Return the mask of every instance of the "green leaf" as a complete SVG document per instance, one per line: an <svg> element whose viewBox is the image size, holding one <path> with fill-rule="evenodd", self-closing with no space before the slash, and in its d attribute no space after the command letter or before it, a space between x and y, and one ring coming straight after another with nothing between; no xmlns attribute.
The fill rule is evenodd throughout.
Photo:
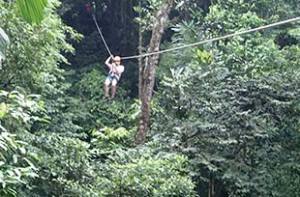
<svg viewBox="0 0 300 197"><path fill-rule="evenodd" d="M5 52L8 45L10 41L9 38L3 29L0 26L0 62L1 64L1 59L4 59L5 57Z"/></svg>
<svg viewBox="0 0 300 197"><path fill-rule="evenodd" d="M44 8L45 8L47 4L47 0L17 0L17 5L22 16L25 20L31 24L36 23L36 24L40 24L44 17Z"/></svg>
<svg viewBox="0 0 300 197"><path fill-rule="evenodd" d="M1 103L0 106L0 119L2 119L4 117L8 110L7 105L5 103Z"/></svg>

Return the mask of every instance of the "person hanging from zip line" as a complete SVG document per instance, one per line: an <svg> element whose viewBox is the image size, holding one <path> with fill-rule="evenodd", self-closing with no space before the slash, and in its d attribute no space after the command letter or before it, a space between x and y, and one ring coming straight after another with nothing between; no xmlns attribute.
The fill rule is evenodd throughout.
<svg viewBox="0 0 300 197"><path fill-rule="evenodd" d="M121 58L118 56L112 57L114 56L110 56L105 62L106 66L109 68L109 72L107 77L104 83L104 92L105 98L109 98L110 95L109 96L110 85L111 87L111 96L110 98L112 99L115 97L116 93L117 86L119 79L120 81L121 76L125 69L126 68L122 65L121 64Z"/></svg>

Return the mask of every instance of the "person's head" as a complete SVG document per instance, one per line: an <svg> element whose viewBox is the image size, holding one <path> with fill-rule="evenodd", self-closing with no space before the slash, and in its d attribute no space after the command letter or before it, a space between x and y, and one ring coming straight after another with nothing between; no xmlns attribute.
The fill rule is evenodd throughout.
<svg viewBox="0 0 300 197"><path fill-rule="evenodd" d="M121 63L121 57L119 56L115 56L113 59L114 63L118 65L122 64Z"/></svg>

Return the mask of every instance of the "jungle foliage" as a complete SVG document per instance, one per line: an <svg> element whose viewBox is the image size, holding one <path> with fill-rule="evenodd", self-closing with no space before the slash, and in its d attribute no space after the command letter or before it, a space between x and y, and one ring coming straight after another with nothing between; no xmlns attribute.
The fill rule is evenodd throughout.
<svg viewBox="0 0 300 197"><path fill-rule="evenodd" d="M44 197L49 196L158 196L260 197L283 197L300 196L300 27L299 22L162 55L157 70L151 107L150 126L145 144L136 145L135 140L140 112L140 102L138 98L138 86L139 70L137 60L123 62L127 68L118 88L118 94L115 100L103 100L103 84L107 71L103 63L107 55L89 13L85 12L85 0L41 0L39 6L28 6L40 10L34 13L20 0L15 2L0 0L0 196ZM183 1L177 0L172 8L162 41L162 48L168 48L223 35L295 17L300 15L300 3L296 0L272 0ZM140 46L142 51L147 50L156 13L165 0L98 0L96 16L114 54L125 56L137 53ZM143 37L141 44L138 39L138 35Z"/></svg>

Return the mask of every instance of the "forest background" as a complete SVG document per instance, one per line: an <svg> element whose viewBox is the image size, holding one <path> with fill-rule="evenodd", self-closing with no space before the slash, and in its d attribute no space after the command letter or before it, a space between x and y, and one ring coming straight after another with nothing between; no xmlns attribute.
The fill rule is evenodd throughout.
<svg viewBox="0 0 300 197"><path fill-rule="evenodd" d="M92 3L84 0L48 0L42 20L28 23L28 18L22 16L21 8L13 1L0 0L0 25L9 39L0 38L1 57L5 58L0 67L0 181L1 185L0 196L20 196L24 197L55 196L179 196L238 197L300 197L300 26L298 22L162 55L156 70L156 77L151 105L150 125L144 143L136 143L140 112L139 89L139 60L123 61L126 69L119 86L117 99L110 101L103 99L103 82L107 73L104 62L108 55L100 38L90 13L86 12L86 3ZM161 43L162 49L178 46L300 16L300 0L191 0L187 1L174 1ZM147 51L158 10L170 1L156 0L96 0L96 17L113 54L125 56Z"/></svg>

